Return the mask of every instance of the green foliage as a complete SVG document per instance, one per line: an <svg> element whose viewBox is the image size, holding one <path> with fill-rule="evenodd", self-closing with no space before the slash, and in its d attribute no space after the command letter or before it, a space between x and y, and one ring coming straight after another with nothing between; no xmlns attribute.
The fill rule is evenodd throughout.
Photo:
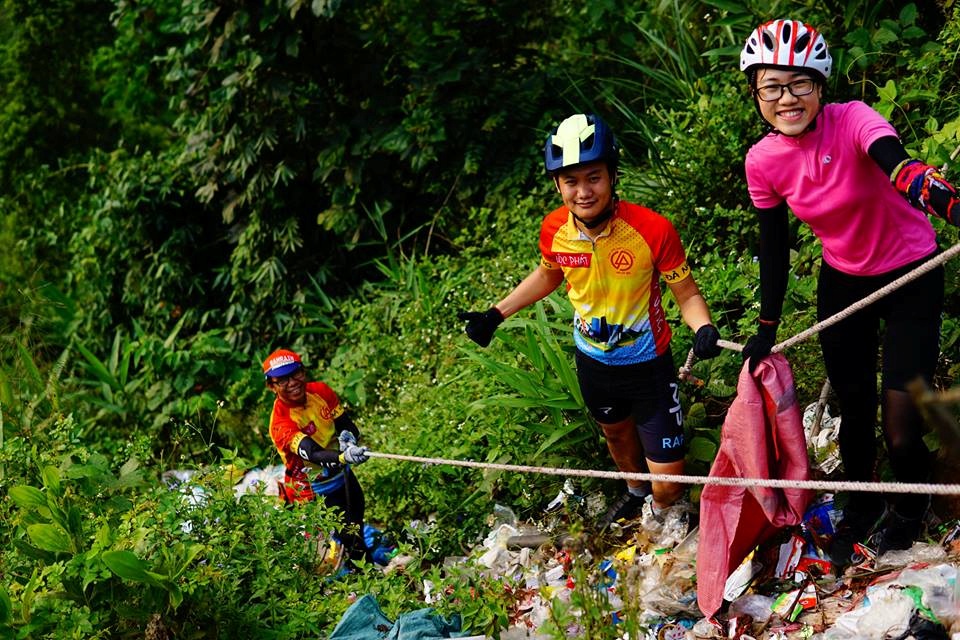
<svg viewBox="0 0 960 640"><path fill-rule="evenodd" d="M0 7L0 85L5 98L0 116L0 183L7 187L18 182L21 173L45 164L54 167L95 145L110 141L111 130L103 126L98 99L91 81L90 62L92 49L112 38L112 30L103 28L112 4L103 0L53 0L39 5L11 0L5 0Z"/></svg>
<svg viewBox="0 0 960 640"><path fill-rule="evenodd" d="M0 245L0 477L7 495L0 508L11 535L1 548L0 635L27 637L114 637L139 635L147 625L177 635L296 637L324 635L348 607L350 591L376 593L389 616L421 606L422 579L434 581L441 613L461 613L469 630L493 635L507 623L510 590L463 567L441 569L437 560L473 547L495 500L534 520L559 483L556 478L375 460L357 471L368 497L368 513L417 558L406 573L385 576L367 566L347 578L330 582L317 548L338 518L318 505L278 510L271 498L232 495L235 471L279 462L265 429L269 403L256 363L272 348L287 345L305 354L311 372L337 390L374 450L443 458L590 468L610 466L604 445L578 394L569 336L569 306L561 291L503 324L492 346L481 351L465 338L455 312L493 304L536 265L539 221L559 200L540 169L547 128L572 111L596 110L611 121L625 149L620 195L665 213L679 230L702 292L724 337L743 342L754 330L758 310L755 224L741 171L745 151L763 129L735 63L744 35L760 21L788 13L823 27L836 62L829 99L864 99L893 121L911 152L932 164L954 163L960 125L954 53L960 45L960 16L937 13L932 3L673 0L638 3L461 3L154 0L135 2L57 1L0 5L0 79L6 97L0 115ZM691 473L707 472L742 362L736 354L693 365L701 384L682 384ZM795 224L781 340L813 324L819 248L806 227ZM608 604L584 564L573 605L553 604L554 632L562 635L575 611L592 638L640 629L631 610L622 629L609 625ZM942 384L956 377L960 280L948 267ZM816 397L824 376L815 339L790 351L800 399ZM664 296L678 366L693 342L671 296ZM188 483L172 489L158 479L169 468L197 470ZM956 230L936 223L942 245L957 242Z"/></svg>

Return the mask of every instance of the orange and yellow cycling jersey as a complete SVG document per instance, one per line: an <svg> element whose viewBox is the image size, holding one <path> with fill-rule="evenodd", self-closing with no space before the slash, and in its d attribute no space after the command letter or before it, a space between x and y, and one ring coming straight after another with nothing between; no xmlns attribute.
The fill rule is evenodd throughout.
<svg viewBox="0 0 960 640"><path fill-rule="evenodd" d="M643 206L619 201L616 212L600 236L592 240L580 231L567 207L557 208L543 219L540 237L541 265L548 269L561 269L567 282L567 292L574 309L575 341L577 348L595 360L614 365L632 364L651 360L667 351L672 336L662 306L659 279L661 275L669 283L679 282L691 275L677 231L666 218Z"/></svg>
<svg viewBox="0 0 960 640"><path fill-rule="evenodd" d="M301 441L308 437L325 449L333 445L338 446L334 419L343 414L344 410L335 392L323 382L307 382L306 387L306 404L302 407L289 407L279 400L275 400L269 427L270 435L283 461L285 468L285 489L288 500L295 501L309 500L315 496L337 488L343 484L342 474L336 469L332 475L329 469L316 466L300 457L296 452Z"/></svg>

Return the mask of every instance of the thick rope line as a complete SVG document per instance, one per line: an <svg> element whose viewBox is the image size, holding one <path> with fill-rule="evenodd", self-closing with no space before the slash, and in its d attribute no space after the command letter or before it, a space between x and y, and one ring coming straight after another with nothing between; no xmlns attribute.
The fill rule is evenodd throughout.
<svg viewBox="0 0 960 640"><path fill-rule="evenodd" d="M369 457L439 465L446 465L524 473L534 473L572 477L593 477L597 478L745 487L755 487L823 491L872 491L884 493L960 495L960 484L830 481L698 476L571 469L490 463L390 454L370 451ZM771 352L777 353L809 338L955 257L960 251L960 242L949 249L846 308L788 339L772 347ZM679 372L679 379L699 384L703 383L690 374L695 356L692 348ZM721 339L717 344L722 348L742 352L744 345Z"/></svg>
<svg viewBox="0 0 960 640"><path fill-rule="evenodd" d="M771 353L778 353L815 335L824 329L845 319L856 312L943 264L960 253L960 242L949 249L934 257L867 296L844 309L780 343L774 345L771 349ZM679 376L681 380L698 383L701 382L690 374L695 356L691 348L684 364L679 371ZM743 345L738 343L721 339L717 343L720 347L739 352L743 351Z"/></svg>
<svg viewBox="0 0 960 640"><path fill-rule="evenodd" d="M863 308L948 261L960 253L960 242L946 251L938 255L843 310L817 323L806 330L774 346L771 351L777 353L807 339L826 328L842 320Z"/></svg>
<svg viewBox="0 0 960 640"><path fill-rule="evenodd" d="M436 465L445 465L525 473L533 473L571 477L587 477L632 480L746 487L762 487L803 490L826 491L873 491L885 493L960 495L960 484L941 484L874 482L830 481L700 476L574 469L517 465L422 457L367 451L369 457Z"/></svg>

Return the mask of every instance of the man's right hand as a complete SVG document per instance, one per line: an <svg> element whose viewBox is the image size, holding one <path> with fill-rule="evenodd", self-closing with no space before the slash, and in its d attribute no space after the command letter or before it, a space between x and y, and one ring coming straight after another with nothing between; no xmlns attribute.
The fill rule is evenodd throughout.
<svg viewBox="0 0 960 640"><path fill-rule="evenodd" d="M366 462L369 458L367 454L369 450L368 447L363 447L351 444L349 445L341 452L340 456L344 463L354 465L358 465Z"/></svg>
<svg viewBox="0 0 960 640"><path fill-rule="evenodd" d="M468 322L465 331L469 338L482 347L488 346L491 341L496 328L504 321L504 316L496 307L492 307L484 312L462 312L458 313L458 319Z"/></svg>

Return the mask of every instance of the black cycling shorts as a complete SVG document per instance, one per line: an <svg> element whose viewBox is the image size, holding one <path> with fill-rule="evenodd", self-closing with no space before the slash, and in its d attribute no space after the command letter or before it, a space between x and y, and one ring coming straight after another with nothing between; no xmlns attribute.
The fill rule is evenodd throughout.
<svg viewBox="0 0 960 640"><path fill-rule="evenodd" d="M593 418L601 424L613 424L633 416L643 446L645 457L653 462L668 463L683 460L685 453L685 442L678 384L670 350L648 362L626 365L608 365L599 362L577 350L576 354L577 374L582 396Z"/></svg>

